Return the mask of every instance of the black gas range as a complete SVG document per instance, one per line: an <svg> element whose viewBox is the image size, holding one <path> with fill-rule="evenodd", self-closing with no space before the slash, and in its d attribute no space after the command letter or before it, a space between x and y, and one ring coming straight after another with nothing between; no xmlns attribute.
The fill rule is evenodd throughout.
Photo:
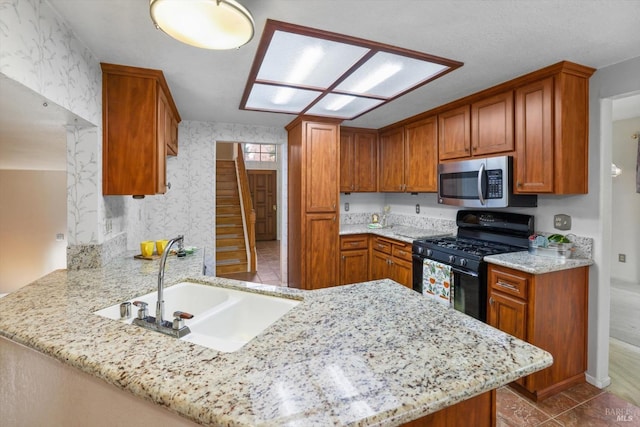
<svg viewBox="0 0 640 427"><path fill-rule="evenodd" d="M434 280L428 273L437 267L438 271L450 271L452 288L450 304L455 308L481 320L486 322L486 302L487 288L485 256L527 250L528 246L528 237L534 233L534 216L514 213L476 210L459 210L456 216L457 232L456 236L420 239L413 242L413 289L428 296L427 283Z"/></svg>

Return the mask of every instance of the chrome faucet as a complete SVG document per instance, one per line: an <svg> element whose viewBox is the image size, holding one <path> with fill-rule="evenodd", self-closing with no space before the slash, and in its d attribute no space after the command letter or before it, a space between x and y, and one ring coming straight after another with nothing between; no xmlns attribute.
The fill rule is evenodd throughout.
<svg viewBox="0 0 640 427"><path fill-rule="evenodd" d="M173 313L174 318L172 322L164 320L164 300L163 296L164 286L164 276L166 260L171 248L176 243L180 244L177 254L178 258L184 256L185 252L183 246L184 238L183 234L169 241L162 255L159 266L158 281L158 287L156 309L156 317L149 316L146 302L140 301L135 301L132 303L139 308L137 318L134 319L133 323L139 326L179 338L184 336L190 333L190 329L184 325L184 319L190 319L194 316L186 312L178 311Z"/></svg>
<svg viewBox="0 0 640 427"><path fill-rule="evenodd" d="M178 243L179 245L179 252L183 251L184 235L180 235L170 240L169 240L162 254L159 266L157 299L156 310L156 316L155 320L156 324L160 326L164 320L164 301L163 297L165 266L167 257L173 244Z"/></svg>

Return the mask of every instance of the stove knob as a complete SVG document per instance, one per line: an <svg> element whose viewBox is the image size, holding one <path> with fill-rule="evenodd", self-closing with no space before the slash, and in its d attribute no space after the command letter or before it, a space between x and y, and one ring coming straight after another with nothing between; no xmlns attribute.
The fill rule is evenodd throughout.
<svg viewBox="0 0 640 427"><path fill-rule="evenodd" d="M433 253L432 249L426 249L426 254L429 258L430 257L434 254Z"/></svg>
<svg viewBox="0 0 640 427"><path fill-rule="evenodd" d="M467 260L463 258L464 259L460 259L460 265L464 267L465 266L467 265Z"/></svg>
<svg viewBox="0 0 640 427"><path fill-rule="evenodd" d="M454 264L455 262L455 256L453 255L449 255L449 263Z"/></svg>

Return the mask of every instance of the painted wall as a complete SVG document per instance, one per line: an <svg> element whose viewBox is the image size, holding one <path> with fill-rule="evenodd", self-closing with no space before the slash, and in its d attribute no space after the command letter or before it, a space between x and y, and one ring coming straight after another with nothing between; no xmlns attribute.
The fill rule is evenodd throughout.
<svg viewBox="0 0 640 427"><path fill-rule="evenodd" d="M636 160L640 141L631 136L636 134L640 135L640 117L613 122L613 128L612 161L623 171L621 175L612 180L612 224L611 277L620 280L640 285L640 194L636 192ZM626 254L626 263L619 262L617 254Z"/></svg>
<svg viewBox="0 0 640 427"><path fill-rule="evenodd" d="M66 172L60 171L0 170L0 199L3 207L0 211L0 282L0 293L9 293L57 269L66 269ZM60 241L55 240L58 233L65 237Z"/></svg>

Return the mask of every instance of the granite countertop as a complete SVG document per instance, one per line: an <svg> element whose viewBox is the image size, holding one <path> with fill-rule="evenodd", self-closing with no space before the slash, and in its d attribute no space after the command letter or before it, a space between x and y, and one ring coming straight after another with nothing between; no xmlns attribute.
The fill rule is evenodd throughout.
<svg viewBox="0 0 640 427"><path fill-rule="evenodd" d="M365 224L355 224L347 225L341 224L339 235L368 234L373 234L379 236L390 238L404 242L411 243L415 240L422 238L436 237L450 235L453 233L440 230L430 229L424 229L410 226L400 225L394 225L383 228L370 228Z"/></svg>
<svg viewBox="0 0 640 427"><path fill-rule="evenodd" d="M201 276L202 260L197 254L183 259L172 257L168 260L165 279L170 285L188 278L215 286L231 287L301 299L301 303L237 352L224 353L92 314L97 310L154 290L156 286L158 262L134 260L130 254L103 268L76 271L58 270L0 300L0 335L35 349L142 398L163 406L187 418L206 425L386 425L399 425L500 386L550 365L553 361L550 354L454 310L432 301L390 280L384 280L312 291L305 291Z"/></svg>
<svg viewBox="0 0 640 427"><path fill-rule="evenodd" d="M489 263L511 268L533 274L542 274L557 271L593 265L594 263L592 259L582 258L578 258L560 259L530 254L528 251L523 251L487 256L483 259Z"/></svg>

